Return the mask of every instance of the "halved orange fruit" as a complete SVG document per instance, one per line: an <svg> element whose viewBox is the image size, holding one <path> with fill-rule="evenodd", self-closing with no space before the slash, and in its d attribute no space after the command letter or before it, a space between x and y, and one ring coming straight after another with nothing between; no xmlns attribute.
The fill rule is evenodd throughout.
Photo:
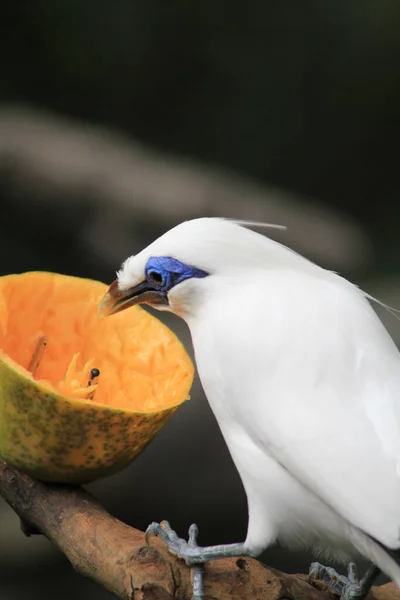
<svg viewBox="0 0 400 600"><path fill-rule="evenodd" d="M107 319L98 317L98 304L107 290L106 285L96 281L43 272L32 272L0 277L0 455L5 461L38 479L68 483L90 482L118 471L132 461L144 448L189 395L193 377L193 364L177 337L157 319L138 306ZM90 381L93 368L101 371L98 380Z"/></svg>

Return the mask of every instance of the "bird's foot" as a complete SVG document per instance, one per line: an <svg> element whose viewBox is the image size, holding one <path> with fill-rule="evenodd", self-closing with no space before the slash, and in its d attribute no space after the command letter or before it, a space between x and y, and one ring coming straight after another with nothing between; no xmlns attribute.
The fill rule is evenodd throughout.
<svg viewBox="0 0 400 600"><path fill-rule="evenodd" d="M249 551L245 547L244 543L209 546L202 547L197 545L198 527L194 524L189 527L189 541L187 542L179 537L172 529L167 521L163 521L160 523L153 523L147 528L146 535L146 540L148 543L150 535L155 535L161 538L167 545L171 553L182 559L190 566L201 564L210 560L221 558L249 555Z"/></svg>
<svg viewBox="0 0 400 600"><path fill-rule="evenodd" d="M310 583L316 579L322 580L326 583L331 592L340 597L341 600L363 600L367 595L375 578L379 573L379 569L373 566L369 569L363 578L359 580L357 575L357 571L355 563L349 563L348 568L348 573L347 577L339 574L332 568L324 566L317 562L311 564L308 577Z"/></svg>
<svg viewBox="0 0 400 600"><path fill-rule="evenodd" d="M197 544L198 529L196 524L192 524L189 529L189 541L179 538L175 531L172 529L167 521L163 521L160 523L151 523L146 530L146 541L149 543L150 536L154 535L160 537L166 544L170 552L180 558L185 560L186 564L190 566L203 563L206 561L200 556L198 556L200 548Z"/></svg>
<svg viewBox="0 0 400 600"><path fill-rule="evenodd" d="M146 530L146 541L149 545L150 536L155 535L160 537L166 544L171 553L183 559L189 566L193 565L191 571L191 579L193 591L192 600L204 600L204 594L203 575L204 571L202 564L204 560L197 560L192 554L193 550L198 548L197 543L198 528L196 524L192 524L189 529L189 541L187 542L183 539L179 538L175 531L172 529L167 521L163 521L160 523L151 523Z"/></svg>
<svg viewBox="0 0 400 600"><path fill-rule="evenodd" d="M245 548L243 543L201 547L197 545L198 525L192 524L189 529L189 538L188 542L178 536L167 521L163 521L160 523L154 523L150 524L146 531L146 540L148 544L152 534L160 537L166 544L170 552L185 561L187 565L192 566L192 577L193 593L192 600L203 600L204 596L203 575L203 569L202 565L209 560L221 558L245 555L250 553Z"/></svg>

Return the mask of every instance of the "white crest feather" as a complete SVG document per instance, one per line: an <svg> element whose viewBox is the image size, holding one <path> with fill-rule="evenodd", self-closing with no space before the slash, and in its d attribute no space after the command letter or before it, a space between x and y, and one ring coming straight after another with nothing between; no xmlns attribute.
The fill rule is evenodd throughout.
<svg viewBox="0 0 400 600"><path fill-rule="evenodd" d="M234 222L235 224L243 226L247 228L269 228L281 230L286 230L288 226L278 224L274 224L260 221L246 220L230 218L226 218L225 220Z"/></svg>

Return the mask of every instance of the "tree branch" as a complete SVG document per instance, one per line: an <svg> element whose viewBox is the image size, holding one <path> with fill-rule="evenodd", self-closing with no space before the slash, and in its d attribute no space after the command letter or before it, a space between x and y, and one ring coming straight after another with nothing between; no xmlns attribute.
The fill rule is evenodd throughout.
<svg viewBox="0 0 400 600"><path fill-rule="evenodd" d="M0 460L0 494L24 522L25 529L29 534L36 530L43 534L64 553L75 569L84 576L98 583L119 598L125 600L189 600L191 596L190 569L180 560L169 554L162 542L156 538L152 538L150 546L146 545L144 533L128 526L107 513L94 497L81 488L46 484L34 480ZM230 600L333 600L322 583L316 588L309 585L304 575L287 575L266 567L252 558L216 560L205 565L205 591L207 599ZM374 589L372 596L378 600L400 600L400 593L392 583Z"/></svg>

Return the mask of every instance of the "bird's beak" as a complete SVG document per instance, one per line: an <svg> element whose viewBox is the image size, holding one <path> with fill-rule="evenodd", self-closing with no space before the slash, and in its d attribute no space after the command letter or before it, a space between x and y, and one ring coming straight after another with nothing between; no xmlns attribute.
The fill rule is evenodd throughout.
<svg viewBox="0 0 400 600"><path fill-rule="evenodd" d="M118 282L116 279L110 286L100 303L99 308L99 314L102 316L108 316L126 309L137 304L141 304L145 303L153 305L168 305L168 298L166 293L151 287L146 280L129 289L121 291L118 287Z"/></svg>

